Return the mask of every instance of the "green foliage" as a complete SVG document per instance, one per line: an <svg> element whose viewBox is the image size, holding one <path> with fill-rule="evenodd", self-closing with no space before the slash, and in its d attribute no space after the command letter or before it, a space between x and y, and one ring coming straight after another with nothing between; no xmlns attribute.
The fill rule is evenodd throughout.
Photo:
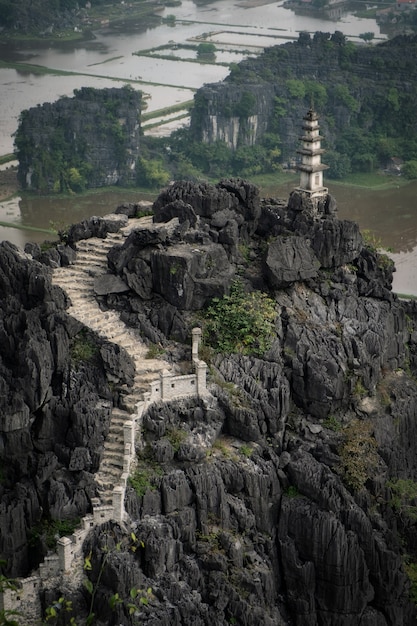
<svg viewBox="0 0 417 626"><path fill-rule="evenodd" d="M36 525L31 528L28 541L30 546L36 546L41 537L49 549L55 549L57 541L60 537L71 535L80 523L80 519L78 518L67 520L44 519Z"/></svg>
<svg viewBox="0 0 417 626"><path fill-rule="evenodd" d="M98 347L89 334L87 330L83 329L73 338L70 348L70 355L73 362L77 364L89 362L93 362L98 355L99 351Z"/></svg>
<svg viewBox="0 0 417 626"><path fill-rule="evenodd" d="M359 38L363 39L365 42L369 42L373 40L375 36L376 35L372 32L365 32L361 34L359 34Z"/></svg>
<svg viewBox="0 0 417 626"><path fill-rule="evenodd" d="M215 54L216 50L216 46L212 43L208 42L201 42L197 47L197 57L203 59L208 57L209 58L213 58Z"/></svg>
<svg viewBox="0 0 417 626"><path fill-rule="evenodd" d="M188 433L184 430L173 426L166 429L166 436L172 446L175 453L178 452L182 442L186 439Z"/></svg>
<svg viewBox="0 0 417 626"><path fill-rule="evenodd" d="M394 510L401 516L413 522L417 521L417 482L409 479L398 479L387 482L387 486L391 489L392 497L391 495L390 503Z"/></svg>
<svg viewBox="0 0 417 626"><path fill-rule="evenodd" d="M240 454L245 457L249 458L252 456L253 452L253 448L249 445L244 444L240 446L239 450L239 454Z"/></svg>
<svg viewBox="0 0 417 626"><path fill-rule="evenodd" d="M170 178L170 174L165 167L162 159L154 159L148 160L144 158L140 157L137 162L136 168L137 174L137 184L140 186L152 188L157 188L162 187L167 184Z"/></svg>
<svg viewBox="0 0 417 626"><path fill-rule="evenodd" d="M271 345L274 333L276 314L275 302L264 293L259 291L245 293L242 285L239 281L235 281L232 286L229 295L222 298L214 298L205 313L206 321L204 332L205 342L217 350L224 353L237 352L248 354L263 355Z"/></svg>
<svg viewBox="0 0 417 626"><path fill-rule="evenodd" d="M45 622L51 622L51 620L57 620L60 615L64 612L68 613L72 613L73 609L72 602L67 600L63 597L61 597L55 602L46 608L45 613ZM68 623L71 624L76 624L74 616L72 617Z"/></svg>
<svg viewBox="0 0 417 626"><path fill-rule="evenodd" d="M408 179L417 179L417 160L410 160L405 162L402 168L402 172L404 176Z"/></svg>
<svg viewBox="0 0 417 626"><path fill-rule="evenodd" d="M306 94L306 89L303 81L295 79L290 79L286 81L286 84L290 97L295 98L304 99Z"/></svg>
<svg viewBox="0 0 417 626"><path fill-rule="evenodd" d="M66 100L62 99L50 107L55 108L55 115L49 114L51 121L49 125L45 124L43 111L39 112L37 108L23 111L20 116L18 128L15 137L15 145L17 157L23 170L19 170L21 183L24 188L28 185L23 171L31 170L31 188L44 192L66 193L80 192L94 183L99 160L97 156L104 150L111 153L121 172L126 168L126 129L119 119L120 105L127 106L138 104L138 94L128 85L119 90L84 88L75 91L75 97L71 99L71 107L66 106ZM85 116L85 101L96 104L99 112L92 123L90 116ZM94 142L88 140L93 134Z"/></svg>
<svg viewBox="0 0 417 626"><path fill-rule="evenodd" d="M313 80L307 80L306 83L306 94L310 102L314 102L314 107L318 110L322 110L324 107L328 97L326 86Z"/></svg>
<svg viewBox="0 0 417 626"><path fill-rule="evenodd" d="M339 449L340 458L341 460L340 467L345 483L355 491L361 490L364 486L366 481L372 473L376 470L378 463L377 444L372 432L372 427L370 423L362 420L354 419L347 427L343 429L343 441Z"/></svg>
<svg viewBox="0 0 417 626"><path fill-rule="evenodd" d="M341 429L341 424L339 420L334 416L330 415L324 420L323 425L324 427L335 432L339 432Z"/></svg>
<svg viewBox="0 0 417 626"><path fill-rule="evenodd" d="M354 112L358 111L359 107L359 103L351 94L347 85L343 84L338 84L340 85L336 85L334 92L336 101L346 106L350 112Z"/></svg>
<svg viewBox="0 0 417 626"><path fill-rule="evenodd" d="M290 485L285 491L285 495L289 498L295 498L299 496L300 494L298 489L296 486Z"/></svg>
<svg viewBox="0 0 417 626"><path fill-rule="evenodd" d="M146 355L145 353L145 358L148 359L154 359L159 357L163 355L165 351L163 347L157 344L151 343L148 348Z"/></svg>
<svg viewBox="0 0 417 626"><path fill-rule="evenodd" d="M410 600L417 606L417 562L406 561L404 564L404 568L407 575L410 581Z"/></svg>
<svg viewBox="0 0 417 626"><path fill-rule="evenodd" d="M150 459L143 459L139 458L136 466L133 472L129 477L128 482L130 486L134 489L138 497L143 497L148 490L154 491L158 482L163 473L163 471L161 467Z"/></svg>
<svg viewBox="0 0 417 626"><path fill-rule="evenodd" d="M363 239L364 244L370 251L375 252L382 248L382 242L380 238L375 235L375 233L368 229L361 230L361 232Z"/></svg>
<svg viewBox="0 0 417 626"><path fill-rule="evenodd" d="M329 165L329 169L326 175L330 178L337 179L341 179L347 176L351 171L351 160L347 154L342 154L336 151L332 150L328 150L323 157L323 163Z"/></svg>
<svg viewBox="0 0 417 626"><path fill-rule="evenodd" d="M168 25L173 26L176 24L176 17L174 14L170 14L163 18L163 19Z"/></svg>
<svg viewBox="0 0 417 626"><path fill-rule="evenodd" d="M256 112L256 97L252 92L244 91L241 96L240 101L234 106L233 114L241 118L248 118Z"/></svg>

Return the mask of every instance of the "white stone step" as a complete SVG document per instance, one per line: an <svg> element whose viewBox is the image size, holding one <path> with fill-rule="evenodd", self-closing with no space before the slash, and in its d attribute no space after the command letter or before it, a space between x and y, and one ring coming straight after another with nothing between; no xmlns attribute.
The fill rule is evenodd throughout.
<svg viewBox="0 0 417 626"><path fill-rule="evenodd" d="M97 302L94 291L94 280L96 276L108 271L107 253L115 245L120 245L136 225L147 226L152 225L152 216L130 220L128 224L120 233L110 235L105 239L94 238L80 241L76 244L77 254L75 261L72 265L55 269L52 278L53 284L58 285L66 292L71 302L68 313L102 337L124 348L133 360L136 369L132 388L126 387L121 390L121 404L123 409L113 408L109 430L104 446L101 462L95 477L102 504L111 503L113 490L120 482L124 464L124 424L130 421L138 403L143 399L143 392L148 391L150 382L158 379L160 371L170 368L169 364L162 360L145 358L148 349L139 332L125 325L117 311L102 311Z"/></svg>

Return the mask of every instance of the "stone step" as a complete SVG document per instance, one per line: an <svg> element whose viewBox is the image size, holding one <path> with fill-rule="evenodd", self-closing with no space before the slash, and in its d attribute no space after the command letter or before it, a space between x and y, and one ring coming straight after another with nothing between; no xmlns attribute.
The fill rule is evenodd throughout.
<svg viewBox="0 0 417 626"><path fill-rule="evenodd" d="M71 302L68 313L102 337L124 348L133 360L135 367L133 385L122 388L120 395L120 408L113 408L108 434L104 446L101 462L95 477L101 504L112 503L113 488L120 483L124 462L124 424L130 421L138 403L143 399L143 392L149 390L149 384L153 381L158 380L160 371L171 366L163 360L145 358L148 348L142 339L139 332L125 325L117 311L101 311L94 292L94 277L108 272L107 253L115 245L120 245L137 224L152 225L152 216L129 221L129 225L121 232L109 235L106 239L94 238L78 242L76 259L74 265L54 270L53 283L60 286L67 294Z"/></svg>
<svg viewBox="0 0 417 626"><path fill-rule="evenodd" d="M120 480L120 476L123 470L123 457L120 455L113 455L115 456L103 458L99 471L99 473L109 470L115 472L115 476L119 473L118 479L114 483L114 487L118 484Z"/></svg>
<svg viewBox="0 0 417 626"><path fill-rule="evenodd" d="M121 445L120 441L106 439L104 447L104 453L102 461L102 465L105 464L108 459L110 460L115 458L119 459L123 459L124 447L123 442ZM123 437L123 432L122 435Z"/></svg>

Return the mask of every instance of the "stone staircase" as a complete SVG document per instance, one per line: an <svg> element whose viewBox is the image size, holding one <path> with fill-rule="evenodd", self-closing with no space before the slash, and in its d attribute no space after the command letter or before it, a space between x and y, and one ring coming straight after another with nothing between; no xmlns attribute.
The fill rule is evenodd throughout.
<svg viewBox="0 0 417 626"><path fill-rule="evenodd" d="M171 365L162 359L146 359L147 347L136 330L128 327L120 318L118 311L101 311L94 290L94 281L97 276L107 273L107 254L110 248L123 242L133 227L145 227L149 225L149 216L135 220L129 220L129 224L117 233L107 235L106 239L92 238L77 242L77 255L75 263L68 267L56 268L53 273L52 281L66 292L72 304L66 312L91 329L99 336L124 348L133 360L135 367L134 383L131 389L126 389L121 404L123 408L113 408L110 427L99 469L95 477L99 493L100 505L111 504L114 487L120 484L124 460L124 425L132 420L137 403L143 398L143 392L149 390L149 384L159 378L160 371L170 369Z"/></svg>

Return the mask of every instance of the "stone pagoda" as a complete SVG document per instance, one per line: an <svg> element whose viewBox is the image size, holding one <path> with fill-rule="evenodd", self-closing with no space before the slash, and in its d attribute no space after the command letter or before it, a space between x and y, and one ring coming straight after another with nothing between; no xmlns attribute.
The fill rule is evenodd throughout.
<svg viewBox="0 0 417 626"><path fill-rule="evenodd" d="M319 132L318 115L311 107L303 119L302 129L304 133L300 138L302 146L297 152L301 157L301 163L297 164L297 169L300 173L300 184L297 190L308 195L310 199L322 198L328 194L328 189L323 186L323 171L329 168L327 165L321 163L321 156L325 151L321 146L322 137Z"/></svg>

